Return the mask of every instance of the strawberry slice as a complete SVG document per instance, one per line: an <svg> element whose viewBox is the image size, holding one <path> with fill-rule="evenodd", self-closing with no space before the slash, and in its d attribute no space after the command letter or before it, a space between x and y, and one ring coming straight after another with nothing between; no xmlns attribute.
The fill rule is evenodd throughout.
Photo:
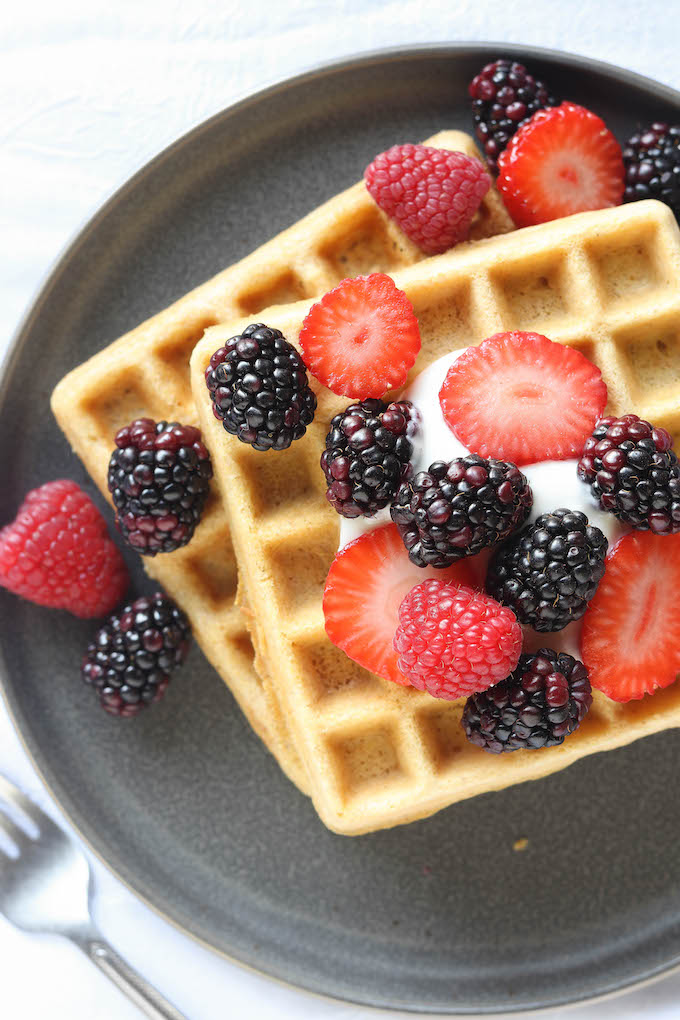
<svg viewBox="0 0 680 1020"><path fill-rule="evenodd" d="M376 273L344 280L311 308L304 321L299 339L304 361L312 374L335 393L361 399L382 396L387 390L402 387L421 347L420 332L411 302L387 274Z"/></svg>
<svg viewBox="0 0 680 1020"><path fill-rule="evenodd" d="M584 211L604 208L621 204L624 190L625 174L620 145L601 119L586 108L565 101L559 106L538 111L514 135L499 159L499 175L497 184L509 213L517 226L523 227Z"/></svg>
<svg viewBox="0 0 680 1020"><path fill-rule="evenodd" d="M404 596L417 584L429 578L434 578L471 587L478 587L473 567L464 560L444 569L419 568L410 561L404 544L395 525L391 523L362 535L344 547L336 556L331 566L324 590L323 603L326 631L331 641L352 659L373 673L403 685L410 685L397 666L398 653L393 648L394 637L399 621L398 611Z"/></svg>
<svg viewBox="0 0 680 1020"><path fill-rule="evenodd" d="M616 701L627 702L668 686L680 677L680 535L659 536L649 532L633 532L623 537L610 551L604 576L584 617L581 641L582 660L588 669L591 685Z"/></svg>
<svg viewBox="0 0 680 1020"><path fill-rule="evenodd" d="M508 332L496 334L464 352L450 368L439 394L440 403L447 425L467 448L483 457L492 457L521 465L543 460L563 460L580 454L607 402L607 389L599 369L578 351L531 332Z"/></svg>

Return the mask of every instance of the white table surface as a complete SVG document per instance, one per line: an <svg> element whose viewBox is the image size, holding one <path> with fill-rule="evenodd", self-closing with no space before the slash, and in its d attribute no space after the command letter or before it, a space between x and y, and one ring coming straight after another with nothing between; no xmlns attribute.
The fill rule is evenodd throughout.
<svg viewBox="0 0 680 1020"><path fill-rule="evenodd" d="M171 0L36 0L6 8L0 26L0 219L3 243L0 249L0 355L54 258L100 204L139 167L182 133L243 95L325 60L392 45L455 40L500 40L559 48L620 64L680 89L680 9L666 0L550 0L339 0L328 2L272 0L195 0L192 4ZM97 880L96 915L105 936L192 1020L219 1020L235 1017L353 1020L387 1015L309 996L248 971L195 944L144 906L97 861L92 861ZM23 936L0 918L0 1016L9 1020L137 1020L140 1014L73 947L58 940ZM623 1020L680 1017L680 973L614 999L566 1010L574 1020ZM31 793L56 818L61 818L26 758L5 711L0 704L0 769Z"/></svg>

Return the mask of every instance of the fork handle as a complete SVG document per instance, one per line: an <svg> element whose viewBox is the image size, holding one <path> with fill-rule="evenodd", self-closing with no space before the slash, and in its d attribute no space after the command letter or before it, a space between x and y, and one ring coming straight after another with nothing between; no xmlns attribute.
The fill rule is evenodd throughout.
<svg viewBox="0 0 680 1020"><path fill-rule="evenodd" d="M142 1013L153 1020L187 1020L186 1016L180 1012L170 1003L143 977L128 964L107 942L98 936L94 938L77 938L73 939L79 947L98 968L123 992L135 1003Z"/></svg>

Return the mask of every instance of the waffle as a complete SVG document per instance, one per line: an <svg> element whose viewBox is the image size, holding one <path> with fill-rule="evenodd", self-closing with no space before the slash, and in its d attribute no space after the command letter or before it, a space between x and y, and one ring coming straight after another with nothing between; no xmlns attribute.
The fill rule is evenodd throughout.
<svg viewBox="0 0 680 1020"><path fill-rule="evenodd" d="M250 255L128 333L67 375L57 386L52 397L52 409L69 442L102 492L107 496L106 473L116 430L140 415L197 425L190 389L188 364L191 351L207 327L244 315L254 317L267 305L312 297L325 291L347 276L379 270L391 272L425 257L379 210L361 182L338 195ZM273 689L253 666L254 650L236 601L237 569L226 518L218 498L212 498L190 545L173 553L145 560L145 568L185 610L204 653L226 681L256 732L299 788L306 792L307 782ZM486 237L513 229L497 190L490 189L471 227L470 238ZM443 131L426 143L479 156L470 136L456 131Z"/></svg>
<svg viewBox="0 0 680 1020"><path fill-rule="evenodd" d="M252 633L262 668L278 692L308 774L314 803L324 823L336 832L356 834L415 820L461 799L552 773L591 753L609 749L655 731L680 724L680 683L635 703L617 704L596 691L592 708L577 732L558 748L492 756L468 742L459 723L464 701L444 702L378 678L349 660L325 635L321 597L326 575L338 545L339 518L324 500L325 482L319 463L328 422L348 401L314 382L320 406L306 436L284 452L260 454L227 434L213 416L203 376L210 354L249 322L242 319L208 330L192 356L192 385L205 439L211 449L216 477L232 523L232 533L245 595L253 610ZM412 301L420 323L423 345L414 373L450 350L476 343L498 330L531 329L578 348L601 368L609 388L611 413L633 410L680 436L680 233L668 207L649 201L563 219L464 247L392 274ZM263 311L260 318L296 342L309 301Z"/></svg>

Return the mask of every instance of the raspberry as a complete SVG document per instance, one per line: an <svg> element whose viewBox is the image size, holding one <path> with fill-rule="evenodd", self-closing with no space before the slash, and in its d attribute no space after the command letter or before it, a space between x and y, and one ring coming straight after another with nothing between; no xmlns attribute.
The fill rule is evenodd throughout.
<svg viewBox="0 0 680 1020"><path fill-rule="evenodd" d="M604 574L608 542L601 530L589 524L585 514L561 508L550 513L539 516L535 523L500 547L491 560L486 583L487 592L515 612L520 623L529 625L539 632L558 631L582 617Z"/></svg>
<svg viewBox="0 0 680 1020"><path fill-rule="evenodd" d="M364 174L368 190L380 208L395 221L408 237L427 254L442 253L466 238L473 218L492 181L479 160L461 153L420 145L406 144L394 146L376 157L366 169Z"/></svg>
<svg viewBox="0 0 680 1020"><path fill-rule="evenodd" d="M512 674L487 691L474 694L466 703L461 722L469 740L486 751L498 753L560 745L579 725L592 704L591 686L585 666L570 655L542 648L535 654L523 654Z"/></svg>
<svg viewBox="0 0 680 1020"><path fill-rule="evenodd" d="M215 417L222 421L225 430L258 451L283 450L305 434L306 428L313 419L316 408L316 397L308 384L308 376L300 355L278 330L258 322L246 327L240 335L233 337L213 354L205 375L207 387L211 397Z"/></svg>
<svg viewBox="0 0 680 1020"><path fill-rule="evenodd" d="M633 414L629 414L619 418L609 416L601 419L585 445L578 467L579 477L589 485L601 508L614 514L617 518L639 530L650 530L656 534L665 535L680 532L680 465L672 447L672 438L666 430L655 426Z"/></svg>
<svg viewBox="0 0 680 1020"><path fill-rule="evenodd" d="M408 470L413 447L409 437L414 407L408 402L386 404L376 399L367 399L357 404L352 404L332 419L326 439L326 448L320 460L328 486L326 497L335 510L347 519L361 516L370 517L390 503Z"/></svg>
<svg viewBox="0 0 680 1020"><path fill-rule="evenodd" d="M469 94L472 100L472 111L477 137L482 145L490 168L497 173L497 159L519 127L541 108L555 106L556 102L543 83L534 79L523 65L506 59L500 59L485 66L470 83Z"/></svg>
<svg viewBox="0 0 680 1020"><path fill-rule="evenodd" d="M142 597L123 609L121 613L111 616L88 647L81 669L82 679L98 691L102 707L111 715L129 718L137 715L147 706L162 699L169 683L169 673L182 663L187 653L191 636L190 627L185 614L168 598L159 592L150 598Z"/></svg>
<svg viewBox="0 0 680 1020"><path fill-rule="evenodd" d="M129 583L128 572L120 553L109 536L104 519L92 501L72 480L57 480L43 485L28 493L13 522L0 530L0 585L37 604L67 610L82 618L102 616L111 611L122 597Z"/></svg>
<svg viewBox="0 0 680 1020"><path fill-rule="evenodd" d="M399 653L398 666L411 685L438 698L453 700L487 688L508 676L517 665L522 647L522 632L514 614L488 596L465 586L457 586L435 578L418 584L406 595L399 609L399 624L394 639L394 648Z"/></svg>
<svg viewBox="0 0 680 1020"><path fill-rule="evenodd" d="M657 199L668 205L680 219L680 125L671 126L657 121L646 129L635 132L623 147L623 157L626 174L624 198L625 202L647 199Z"/></svg>
<svg viewBox="0 0 680 1020"><path fill-rule="evenodd" d="M202 441L200 431L195 427L142 418L121 429L115 437L116 448L110 458L107 483L116 509L116 521L125 540L142 555L154 556L159 552L171 552L189 542L200 519L208 493L212 469L209 454Z"/></svg>
<svg viewBox="0 0 680 1020"><path fill-rule="evenodd" d="M445 567L466 556L472 556L507 537L526 520L533 502L532 493L526 478L514 464L491 459L486 460L474 454L448 462L433 462L427 472L421 472L402 484L391 506L390 513L399 530L412 562L418 566Z"/></svg>
<svg viewBox="0 0 680 1020"><path fill-rule="evenodd" d="M411 563L395 526L391 523L366 532L343 547L336 555L329 571L323 594L323 608L326 632L331 641L357 663L379 676L401 685L409 685L397 667L397 655L393 646L399 607L405 595L417 584L436 574L433 568L422 569ZM438 580L473 586L476 578L467 561L462 561L438 573Z"/></svg>

